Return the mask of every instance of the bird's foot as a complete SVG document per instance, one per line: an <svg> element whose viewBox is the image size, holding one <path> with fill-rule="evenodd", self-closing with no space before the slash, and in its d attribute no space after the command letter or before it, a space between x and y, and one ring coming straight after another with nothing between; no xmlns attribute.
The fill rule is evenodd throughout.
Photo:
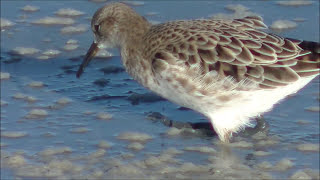
<svg viewBox="0 0 320 180"><path fill-rule="evenodd" d="M248 137L250 137L258 133L265 133L267 134L269 130L269 126L268 122L266 122L263 116L262 116L255 118L256 121L256 125L253 127L247 127L242 131L238 134L241 136Z"/></svg>
<svg viewBox="0 0 320 180"><path fill-rule="evenodd" d="M147 115L147 119L148 119L155 122L160 122L166 126L169 127L173 127L179 129L191 129L195 131L197 135L198 134L199 134L207 136L212 136L216 135L216 134L210 122L199 122L195 123L191 122L182 122L171 120L161 114L157 112L152 112Z"/></svg>

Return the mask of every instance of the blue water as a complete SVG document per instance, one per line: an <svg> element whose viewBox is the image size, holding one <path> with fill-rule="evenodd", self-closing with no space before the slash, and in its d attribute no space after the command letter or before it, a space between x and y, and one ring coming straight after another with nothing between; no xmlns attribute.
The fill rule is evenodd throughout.
<svg viewBox="0 0 320 180"><path fill-rule="evenodd" d="M90 28L86 33L66 35L60 33L61 26L46 26L32 25L31 21L47 16L55 16L54 12L61 8L73 8L86 13L85 15L75 18L76 24L90 24L90 17L104 3L95 3L87 1L1 1L1 18L5 18L16 23L12 28L1 30L1 72L9 72L11 76L9 80L1 80L1 99L9 103L1 108L1 132L10 131L22 131L27 132L28 136L16 139L1 137L1 143L6 144L0 150L10 153L23 150L29 163L40 161L37 153L47 148L66 146L72 148L72 156L85 155L98 149L96 145L101 139L111 142L113 146L108 152L108 157L114 157L131 151L126 148L128 142L119 140L115 137L120 133L129 131L142 132L150 135L154 138L147 143L142 151L133 152L137 159L143 159L146 154L157 154L171 146L182 150L186 147L205 145L220 149L211 143L217 141L217 137L202 137L189 135L185 137L178 136L171 138L164 135L169 128L159 123L154 123L146 119L146 112L158 112L169 118L177 121L206 122L206 118L199 114L189 110L180 110L178 106L167 101L141 102L134 106L127 98L133 93L147 93L148 91L133 80L125 72L106 74L100 71L101 68L111 66L122 67L119 55L114 51L115 56L107 59L95 59L85 71L81 79L76 79L74 72L82 61L81 56L85 54L93 38ZM296 145L306 143L319 144L319 112L309 112L304 109L308 107L319 106L319 78L314 80L294 96L288 98L279 104L270 112L266 113L265 117L270 125L270 136L277 136L280 142L276 145L262 148L262 150L273 152L270 156L260 157L255 157L254 165L266 160L273 164L284 158L294 159L295 167L283 172L269 171L274 178L288 178L295 172L302 169L319 169L319 152L303 152L295 150ZM163 22L168 20L204 18L216 13L233 13L223 8L228 4L240 4L249 7L251 11L262 15L267 25L278 19L306 18L305 22L299 22L297 28L277 33L282 36L313 41L319 41L319 2L315 2L309 6L293 7L279 6L273 1L202 1L198 2L188 1L146 1L144 5L133 7L142 15L156 11L158 15L146 17L150 20ZM14 57L9 53L14 47L35 47L43 51L49 49L56 49L61 50L61 54L49 60L41 60L35 59L39 54L21 58L20 62L10 63L4 63ZM207 155L191 152L186 152L178 158L184 162L192 162L198 164L207 164ZM260 148L255 147L246 149L236 148L231 148L232 154L245 164L251 163L245 158ZM30 120L23 117L33 108L45 108L50 115L42 120ZM107 112L113 115L113 119L109 121L97 120L94 115L83 115L84 111ZM15 93L22 93L36 97L40 101L32 104L11 98ZM9 179L16 177L17 168L3 166L1 170L1 179ZM46 108L63 96L72 99L71 103L59 109ZM75 39L79 41L79 49L66 53L62 48L68 39ZM38 6L41 10L31 13L25 13L19 9L26 5ZM32 81L43 81L46 86L39 89L26 86ZM72 128L84 127L89 128L90 132L79 134L69 132ZM110 81L106 87L95 86L94 81L102 78ZM111 98L95 101L87 101L93 98L108 94ZM25 23L18 21L21 15L26 15ZM303 120L309 122L302 125L296 122ZM70 66L71 73L65 70L65 66ZM44 42L44 38L49 38L52 42ZM249 138L245 141L257 143ZM78 59L73 62L70 58ZM48 138L48 133L53 135Z"/></svg>

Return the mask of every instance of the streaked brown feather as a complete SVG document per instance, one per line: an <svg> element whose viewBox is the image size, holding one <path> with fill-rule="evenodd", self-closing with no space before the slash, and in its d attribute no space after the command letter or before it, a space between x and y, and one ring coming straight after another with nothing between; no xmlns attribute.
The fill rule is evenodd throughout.
<svg viewBox="0 0 320 180"><path fill-rule="evenodd" d="M307 42L291 39L286 39L273 34L268 34L257 29L266 28L261 17L247 17L242 19L237 19L229 21L215 20L199 20L171 22L154 26L151 29L151 33L147 34L146 40L155 41L156 38L164 39L168 42L154 47L154 51L146 52L146 56L152 56L162 50L173 55L169 56L164 56L163 61L179 62L182 61L186 68L201 66L202 70L201 73L205 74L211 71L217 71L220 77L232 77L237 82L247 80L258 84L260 88L273 88L286 85L296 81L301 77L310 76L319 74L320 63L319 56L320 49L318 43L305 43ZM169 32L164 36L154 38L148 36L156 36L157 32L162 34L163 30ZM176 47L171 44L178 44Z"/></svg>

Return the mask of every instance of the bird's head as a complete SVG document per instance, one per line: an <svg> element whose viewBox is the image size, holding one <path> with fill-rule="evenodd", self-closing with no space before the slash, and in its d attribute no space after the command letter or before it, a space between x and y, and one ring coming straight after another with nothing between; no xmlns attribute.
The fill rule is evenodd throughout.
<svg viewBox="0 0 320 180"><path fill-rule="evenodd" d="M88 65L91 60L97 53L99 49L110 48L120 48L131 39L144 33L144 29L148 26L148 22L144 18L138 14L130 7L122 3L111 3L97 10L94 15L91 22L91 28L93 32L94 36L94 40L89 49L77 73L77 77L79 78L83 72L84 68Z"/></svg>

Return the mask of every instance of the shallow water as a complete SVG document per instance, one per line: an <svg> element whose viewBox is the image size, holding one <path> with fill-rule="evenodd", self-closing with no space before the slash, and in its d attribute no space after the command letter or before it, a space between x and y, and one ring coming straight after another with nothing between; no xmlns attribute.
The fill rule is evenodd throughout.
<svg viewBox="0 0 320 180"><path fill-rule="evenodd" d="M158 112L172 120L184 122L207 122L204 117L192 111L183 109L176 105L157 97L134 99L135 93L143 94L148 92L124 72L117 51L110 52L115 55L108 58L96 58L86 70L81 79L76 79L75 72L92 40L89 24L92 13L104 4L90 1L65 2L59 1L1 1L1 17L14 22L13 26L1 29L1 72L10 73L10 77L1 81L1 179L12 179L16 177L24 179L45 178L61 179L80 178L145 178L149 179L170 178L184 178L201 177L206 179L219 178L249 178L253 179L266 178L295 178L299 177L319 179L319 78L315 79L301 91L278 104L272 111L265 114L265 118L270 126L269 135L262 133L253 137L236 137L231 145L221 145L216 137L201 136L193 132L181 132L175 129L171 129L158 122L151 121L146 118L148 112ZM297 22L297 28L276 32L282 36L313 41L319 41L319 1L310 5L294 7L288 6L281 6L272 1L241 1L242 5L249 8L251 12L262 15L267 25L279 19L290 20L303 17L304 22ZM178 19L206 18L217 13L233 14L233 12L224 8L230 4L238 4L238 1L204 1L198 2L164 1L140 2L132 7L153 22L161 22ZM56 17L55 12L62 8L73 8L85 14L70 18L76 22L72 26L83 25L87 26L87 32L70 33L61 33L61 29L67 25L36 25L31 22L47 16ZM11 53L17 46L40 49L36 54L19 56ZM78 48L69 52L63 49L69 39L78 40ZM48 49L59 50L61 54L38 59ZM39 10L34 12L25 12L20 9L26 5L38 6ZM101 113L107 113L113 116L105 119L97 117ZM42 81L44 86L34 87L33 81ZM45 110L35 115L35 109ZM135 132L136 134L122 134L127 132ZM110 147L100 141L106 141ZM27 95L21 97L18 93Z"/></svg>

